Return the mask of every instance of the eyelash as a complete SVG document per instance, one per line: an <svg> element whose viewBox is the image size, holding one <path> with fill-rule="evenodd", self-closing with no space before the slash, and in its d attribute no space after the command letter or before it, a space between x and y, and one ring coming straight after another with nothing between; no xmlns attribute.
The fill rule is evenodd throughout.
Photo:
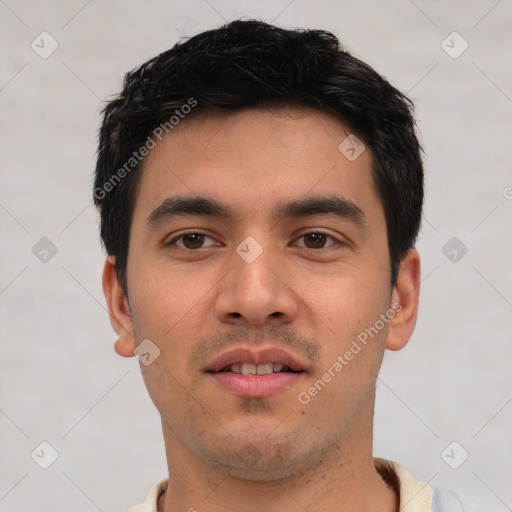
<svg viewBox="0 0 512 512"><path fill-rule="evenodd" d="M324 249L328 249L334 245L342 245L342 242L331 235L322 231L316 230L312 230L302 234L297 238L299 239L311 234L317 234L324 235L329 238L336 243L331 246L318 248L318 249L301 246L302 248L309 249L316 251ZM180 240L184 237L188 235L201 235L207 238L214 239L203 233L196 231L187 231L176 237L166 244L166 246L170 246L174 245L176 241ZM197 249L190 249L186 247L182 247L178 246L182 249L190 251L196 251L200 249L204 249L206 247L201 247Z"/></svg>

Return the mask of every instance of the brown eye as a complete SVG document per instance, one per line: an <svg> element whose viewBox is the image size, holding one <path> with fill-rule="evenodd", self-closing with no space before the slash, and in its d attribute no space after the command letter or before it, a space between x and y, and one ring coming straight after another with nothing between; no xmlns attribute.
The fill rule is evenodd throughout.
<svg viewBox="0 0 512 512"><path fill-rule="evenodd" d="M312 249L326 249L332 246L339 245L340 242L332 236L326 233L320 232L308 232L299 237L298 246L303 248Z"/></svg>
<svg viewBox="0 0 512 512"><path fill-rule="evenodd" d="M180 235L175 238L170 242L169 242L168 246L176 246L183 249L187 249L192 250L199 249L216 245L214 239L204 234L197 232L188 232Z"/></svg>
<svg viewBox="0 0 512 512"><path fill-rule="evenodd" d="M304 235L305 245L310 248L321 248L324 246L326 238L327 238L326 235L319 233L310 233L306 235Z"/></svg>
<svg viewBox="0 0 512 512"><path fill-rule="evenodd" d="M205 235L196 233L189 233L191 234L186 234L181 237L184 246L188 249L197 249L201 247L204 243Z"/></svg>
<svg viewBox="0 0 512 512"><path fill-rule="evenodd" d="M324 248L328 236L322 233L309 233L303 236L306 247L311 248Z"/></svg>

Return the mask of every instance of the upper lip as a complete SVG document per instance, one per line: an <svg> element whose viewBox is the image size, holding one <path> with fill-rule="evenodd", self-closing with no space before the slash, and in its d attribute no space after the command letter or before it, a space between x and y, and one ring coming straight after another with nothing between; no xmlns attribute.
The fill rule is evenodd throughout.
<svg viewBox="0 0 512 512"><path fill-rule="evenodd" d="M226 367L238 363L264 364L269 363L281 364L288 367L292 370L297 371L305 371L305 364L301 363L298 358L284 350L276 347L257 349L245 347L238 347L224 352L215 358L207 367L206 371L211 373L220 371Z"/></svg>

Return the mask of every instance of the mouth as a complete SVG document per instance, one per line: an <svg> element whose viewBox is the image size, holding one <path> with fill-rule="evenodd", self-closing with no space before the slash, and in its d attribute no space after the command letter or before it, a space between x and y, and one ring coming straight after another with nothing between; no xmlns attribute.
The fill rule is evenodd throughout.
<svg viewBox="0 0 512 512"><path fill-rule="evenodd" d="M257 351L250 348L242 348L223 353L211 363L206 372L222 390L234 395L242 397L259 398L269 397L290 388L306 374L306 365L290 354L280 349L274 348L269 348Z"/></svg>
<svg viewBox="0 0 512 512"><path fill-rule="evenodd" d="M302 373L304 370L294 370L287 366L280 363L265 363L261 364L245 363L239 362L224 367L220 372L230 372L235 374L248 375L269 375L275 373Z"/></svg>

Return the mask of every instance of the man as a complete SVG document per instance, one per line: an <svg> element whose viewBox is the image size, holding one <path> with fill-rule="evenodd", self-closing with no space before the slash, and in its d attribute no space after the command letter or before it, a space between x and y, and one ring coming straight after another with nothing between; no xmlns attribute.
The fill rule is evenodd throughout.
<svg viewBox="0 0 512 512"><path fill-rule="evenodd" d="M372 457L372 431L376 380L385 349L398 350L406 345L415 327L419 298L420 260L414 245L420 224L423 199L423 170L410 101L372 69L342 49L333 34L321 31L289 31L256 21L237 21L182 42L126 75L123 92L106 106L101 130L94 194L101 216L101 235L108 254L102 279L113 327L119 337L114 349L123 357L138 355L147 389L161 416L170 477L156 484L144 504L131 511L332 511L428 512L437 500L429 486L417 481L399 464ZM450 512L460 509L457 500L449 505Z"/></svg>

